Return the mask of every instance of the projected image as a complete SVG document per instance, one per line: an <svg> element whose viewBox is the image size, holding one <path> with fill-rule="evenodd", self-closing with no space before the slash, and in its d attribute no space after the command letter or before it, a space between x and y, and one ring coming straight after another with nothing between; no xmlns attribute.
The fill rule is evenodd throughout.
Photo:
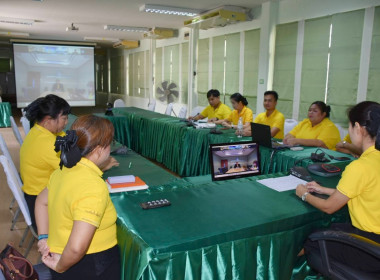
<svg viewBox="0 0 380 280"><path fill-rule="evenodd" d="M94 47L82 46L39 45L35 44L18 44L14 43L14 56L16 83L17 99L17 107L21 108L26 106L36 99L50 94L54 94L66 99L71 106L95 106L94 58Z"/></svg>
<svg viewBox="0 0 380 280"><path fill-rule="evenodd" d="M235 144L231 145L227 144L221 145L216 145L211 147L211 150L213 174L214 179L222 178L226 179L230 177L241 177L242 175L247 176L260 174L259 166L258 147L256 143L250 143L246 144Z"/></svg>

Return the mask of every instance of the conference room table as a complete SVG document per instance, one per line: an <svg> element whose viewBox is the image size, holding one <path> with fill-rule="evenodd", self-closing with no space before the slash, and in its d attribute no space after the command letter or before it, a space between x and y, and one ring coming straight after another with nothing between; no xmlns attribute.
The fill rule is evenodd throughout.
<svg viewBox="0 0 380 280"><path fill-rule="evenodd" d="M7 127L11 126L10 117L11 115L12 117L11 106L9 102L0 102L0 127Z"/></svg>
<svg viewBox="0 0 380 280"><path fill-rule="evenodd" d="M218 128L219 134L212 134L210 129L197 129L188 126L178 118L134 107L123 107L121 108L113 108L114 116L103 116L111 120L115 128L115 139L147 158L152 159L162 164L172 171L183 177L196 176L210 174L211 171L209 157L209 145L217 143L229 143L245 141L251 141L251 137L246 137L238 138L235 134L233 129L226 129ZM261 161L261 169L263 174L288 171L295 164L306 166L311 163L310 157L311 153L316 151L316 147L306 147L301 151L293 151L288 149L272 151L272 149L260 146ZM322 149L325 153L335 157L347 156L348 155L334 151ZM351 155L347 163L354 159ZM331 161L332 164L337 163L336 159Z"/></svg>
<svg viewBox="0 0 380 280"><path fill-rule="evenodd" d="M145 190L110 194L117 212L117 234L121 255L122 279L241 279L304 279L310 272L304 257L297 257L298 252L302 249L304 241L313 230L326 227L333 221L347 221L347 207L332 215L327 215L299 199L293 191L278 192L258 183L257 179L272 178L287 174L279 173L215 182L211 182L211 175L183 178L177 178L165 170L132 151L128 151L127 155L115 155L121 165L106 172L103 177L122 175L137 175L149 185L149 189ZM166 207L143 210L139 203L158 199L168 199L172 204ZM340 176L329 178L314 176L316 180L328 187L335 187ZM344 168L346 162L338 165Z"/></svg>

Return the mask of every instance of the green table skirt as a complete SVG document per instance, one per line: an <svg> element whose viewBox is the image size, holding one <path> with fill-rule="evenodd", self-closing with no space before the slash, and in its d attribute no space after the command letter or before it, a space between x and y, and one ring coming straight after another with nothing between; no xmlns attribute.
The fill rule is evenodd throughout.
<svg viewBox="0 0 380 280"><path fill-rule="evenodd" d="M252 137L246 137L240 138L236 137L233 130L220 130L223 134L210 134L210 129L196 129L187 126L177 118L133 107L113 108L114 116L108 118L113 122L115 129L115 139L142 155L163 164L169 169L183 177L196 176L210 174L209 145L215 143L227 143L245 141L250 141ZM306 147L304 151L300 151L282 150L275 153L272 161L270 161L272 149L264 147L260 147L262 174L287 171L298 160L310 155L317 148ZM324 150L334 156L347 156L347 155L328 150ZM310 162L305 160L299 163L305 166Z"/></svg>
<svg viewBox="0 0 380 280"><path fill-rule="evenodd" d="M0 127L7 127L11 126L10 119L11 114L12 116L11 107L11 106L9 102L0 102Z"/></svg>
<svg viewBox="0 0 380 280"><path fill-rule="evenodd" d="M302 279L310 273L309 269L305 264L305 259L297 257L298 252L302 249L304 241L313 230L327 227L333 221L347 221L347 207L333 215L327 215L300 200L293 191L283 192L276 192L256 182L256 179L285 175L281 173L221 182L210 182L209 176L187 178L151 188L145 191L112 195L112 199L118 214L118 242L121 250L122 268L122 279L291 279ZM150 210L142 210L138 203L165 197L172 202L172 206ZM318 178L324 185L335 186L339 178Z"/></svg>

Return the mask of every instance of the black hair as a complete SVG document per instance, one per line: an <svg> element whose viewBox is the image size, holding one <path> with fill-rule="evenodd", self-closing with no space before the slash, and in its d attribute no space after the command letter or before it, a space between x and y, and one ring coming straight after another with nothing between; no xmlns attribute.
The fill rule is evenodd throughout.
<svg viewBox="0 0 380 280"><path fill-rule="evenodd" d="M380 104L375 102L369 101L364 101L356 105L349 109L348 113L348 117L350 122L353 127L357 121L360 125L365 127L369 135L373 138L375 138L375 146L377 150L380 150Z"/></svg>
<svg viewBox="0 0 380 280"><path fill-rule="evenodd" d="M219 97L220 96L220 92L216 89L210 89L207 93L207 98L210 98L211 96L215 97Z"/></svg>
<svg viewBox="0 0 380 280"><path fill-rule="evenodd" d="M278 100L278 93L275 91L266 91L264 94L264 96L269 95L273 95L276 101Z"/></svg>
<svg viewBox="0 0 380 280"><path fill-rule="evenodd" d="M329 118L331 110L331 107L327 105L322 101L316 101L312 103L310 107L315 104L316 105L317 105L319 109L320 109L322 113L326 113L326 117Z"/></svg>
<svg viewBox="0 0 380 280"><path fill-rule="evenodd" d="M248 101L247 100L244 96L239 93L233 93L235 94L231 95L230 99L232 99L238 103L240 102L244 103L242 104L246 106L248 105Z"/></svg>
<svg viewBox="0 0 380 280"><path fill-rule="evenodd" d="M70 114L71 110L70 106L65 99L53 94L49 94L44 97L41 97L35 100L24 109L27 118L33 126L35 122L41 122L47 115L55 119L61 114L66 115Z"/></svg>

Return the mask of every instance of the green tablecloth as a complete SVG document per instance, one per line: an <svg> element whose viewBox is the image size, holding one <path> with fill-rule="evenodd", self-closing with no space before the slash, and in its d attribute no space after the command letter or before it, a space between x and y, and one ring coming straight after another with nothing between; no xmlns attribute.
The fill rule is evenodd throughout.
<svg viewBox="0 0 380 280"><path fill-rule="evenodd" d="M308 274L308 267L302 265L293 272L293 266L305 263L305 259L296 257L307 236L316 228L328 226L331 221L345 221L347 217L347 208L343 209L335 215L327 215L300 200L293 191L277 192L257 183L256 179L278 176L284 174L272 174L226 181L210 182L210 176L187 178L133 193L113 194L112 198L118 214L118 241L122 254L122 279L290 279L292 275L297 279L301 279ZM142 210L139 203L162 198L171 200L172 206L150 210ZM339 178L317 178L326 186L334 187Z"/></svg>
<svg viewBox="0 0 380 280"><path fill-rule="evenodd" d="M11 126L10 119L9 117L12 115L11 108L11 106L9 102L0 102L0 127L7 127Z"/></svg>
<svg viewBox="0 0 380 280"><path fill-rule="evenodd" d="M133 107L128 107L124 108L114 108L113 111L115 115L111 117L105 116L113 122L115 129L115 139L129 147L144 156L155 160L163 164L169 169L183 177L203 175L210 173L209 150L209 145L213 143L228 143L242 141L250 141L252 137L246 137L240 138L236 137L233 130L221 130L222 134L210 134L210 129L196 129L187 126L177 118ZM285 150L279 151L274 155L271 168L273 172L287 171L290 167L294 165L295 161L309 155L317 149L309 147L302 151L297 151ZM261 166L264 174L269 173L270 159L272 149L260 147L261 159ZM334 156L347 156L347 155L332 151L324 150ZM306 165L309 161L302 161L302 165Z"/></svg>

